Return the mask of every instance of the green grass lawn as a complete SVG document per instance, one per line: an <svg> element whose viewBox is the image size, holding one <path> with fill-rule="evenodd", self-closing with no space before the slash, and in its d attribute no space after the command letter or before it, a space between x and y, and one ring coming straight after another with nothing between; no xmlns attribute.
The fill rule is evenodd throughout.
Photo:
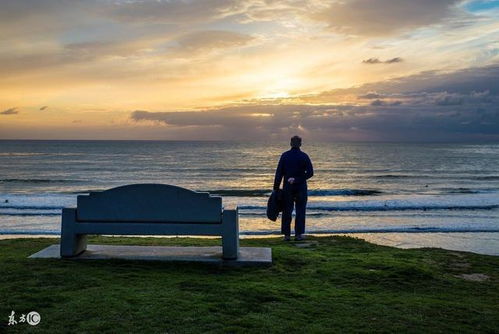
<svg viewBox="0 0 499 334"><path fill-rule="evenodd" d="M427 333L499 332L499 257L433 249L405 250L375 245L357 239L345 237L310 237L307 247L297 247L296 243L285 243L276 238L241 240L242 246L272 246L274 264L269 267L230 268L205 264L128 261L78 261L51 259L27 259L30 255L51 244L58 243L58 239L16 239L0 241L0 333L189 333L222 332L235 333L256 332L297 333L366 332ZM217 245L220 241L216 239L162 238L114 238L92 237L90 243L149 245ZM40 312L42 319L38 327L23 323L7 327L9 315L13 309L18 315L32 311ZM484 274L479 282L461 274Z"/></svg>

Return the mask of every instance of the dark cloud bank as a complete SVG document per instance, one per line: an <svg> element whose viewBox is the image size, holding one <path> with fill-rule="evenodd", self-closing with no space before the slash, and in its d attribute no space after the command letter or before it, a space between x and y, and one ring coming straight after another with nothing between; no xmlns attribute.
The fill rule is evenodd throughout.
<svg viewBox="0 0 499 334"><path fill-rule="evenodd" d="M296 132L315 140L445 141L499 141L499 65L485 67L463 70L451 73L427 72L416 75L354 88L333 90L316 95L303 97L299 103L274 105L268 104L258 104L231 106L200 111L180 112L162 112L134 111L131 115L131 119L136 122L150 121L164 126L166 137L169 131L178 134L180 129L196 130L199 134L208 133L215 139L262 139L274 137L285 137ZM338 104L342 97L356 95L358 103Z"/></svg>

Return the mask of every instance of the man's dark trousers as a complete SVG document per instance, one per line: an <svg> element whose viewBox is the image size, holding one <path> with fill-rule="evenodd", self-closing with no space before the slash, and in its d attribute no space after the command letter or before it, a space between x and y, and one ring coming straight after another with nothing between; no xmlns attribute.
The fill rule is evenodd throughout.
<svg viewBox="0 0 499 334"><path fill-rule="evenodd" d="M295 222L295 235L304 234L305 230L305 220L307 197L307 183L295 184L289 184L285 183L283 190L283 196L284 206L282 216L281 233L285 235L290 235L293 207L296 211Z"/></svg>

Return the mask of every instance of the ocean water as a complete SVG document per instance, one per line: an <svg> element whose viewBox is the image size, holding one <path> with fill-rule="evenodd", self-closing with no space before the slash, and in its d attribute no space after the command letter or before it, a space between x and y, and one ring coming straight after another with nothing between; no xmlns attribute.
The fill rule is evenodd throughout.
<svg viewBox="0 0 499 334"><path fill-rule="evenodd" d="M76 205L76 195L133 183L165 183L221 195L225 204L237 204L240 209L240 234L259 235L280 233L280 222L270 222L265 215L266 202L272 187L274 169L281 153L289 148L286 142L263 142L253 143L231 142L112 141L0 141L0 234L59 234L61 208ZM499 232L499 144L422 144L388 143L305 143L303 148L314 162L315 176L310 180L307 225L307 233Z"/></svg>

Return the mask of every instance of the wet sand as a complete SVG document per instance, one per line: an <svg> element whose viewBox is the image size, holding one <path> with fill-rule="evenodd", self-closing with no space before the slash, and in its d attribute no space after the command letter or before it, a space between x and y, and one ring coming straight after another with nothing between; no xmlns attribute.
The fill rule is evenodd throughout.
<svg viewBox="0 0 499 334"><path fill-rule="evenodd" d="M350 236L361 238L369 242L377 244L402 248L422 248L426 247L439 248L450 250L463 251L489 255L499 256L499 232L479 232L467 233L456 232L452 233L371 233L347 234Z"/></svg>

